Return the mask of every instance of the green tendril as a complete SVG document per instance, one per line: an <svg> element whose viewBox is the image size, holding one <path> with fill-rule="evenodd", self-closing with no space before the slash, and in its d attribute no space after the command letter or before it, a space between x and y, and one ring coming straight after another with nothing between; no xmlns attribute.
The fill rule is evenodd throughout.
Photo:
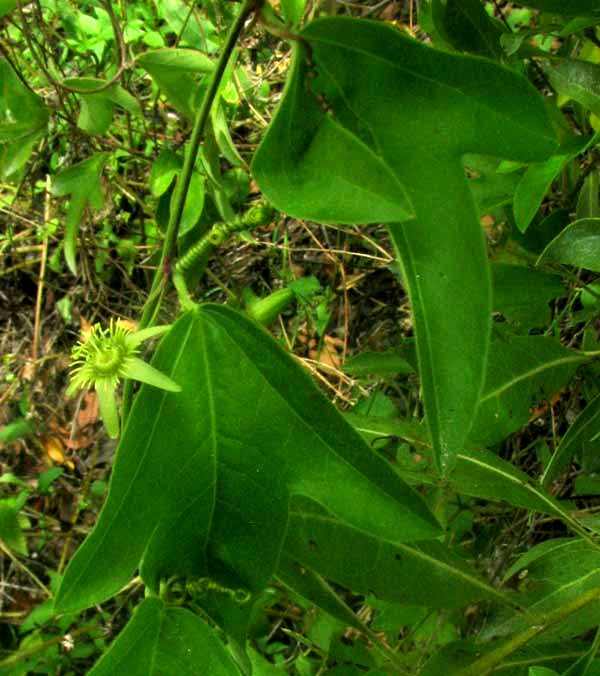
<svg viewBox="0 0 600 676"><path fill-rule="evenodd" d="M179 576L174 576L168 580L164 586L162 596L165 602L178 606L196 604L203 597L209 594L218 594L227 596L233 600L236 604L243 605L251 600L251 592L243 588L234 589L222 585L208 577L204 577L193 579L185 579Z"/></svg>

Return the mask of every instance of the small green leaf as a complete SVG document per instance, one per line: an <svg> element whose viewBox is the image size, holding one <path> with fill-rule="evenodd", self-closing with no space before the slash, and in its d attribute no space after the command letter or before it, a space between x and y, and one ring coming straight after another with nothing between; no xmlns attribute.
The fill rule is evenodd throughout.
<svg viewBox="0 0 600 676"><path fill-rule="evenodd" d="M189 187L187 192L179 230L179 236L183 236L188 232L194 228L201 216L204 207L205 191L205 177L195 170L191 174Z"/></svg>
<svg viewBox="0 0 600 676"><path fill-rule="evenodd" d="M501 263L493 263L491 267L493 290L493 308L504 315L515 327L521 333L527 333L533 328L545 327L549 323L551 316L549 301L562 295L565 291L559 276L546 274L537 269Z"/></svg>
<svg viewBox="0 0 600 676"><path fill-rule="evenodd" d="M0 444L8 444L16 440L26 436L32 432L33 428L31 422L23 418L20 418L0 428Z"/></svg>
<svg viewBox="0 0 600 676"><path fill-rule="evenodd" d="M140 114L140 108L139 104L135 97L128 92L121 86L115 83L101 90L102 91L87 95L102 98L114 104L119 106L133 114ZM81 91L83 101L86 98L85 91L91 91L106 86L107 80L97 78L85 77L66 78L62 83L67 87Z"/></svg>
<svg viewBox="0 0 600 676"><path fill-rule="evenodd" d="M165 193L175 178L181 170L182 164L181 158L169 149L163 149L152 164L149 181L149 187L151 192L154 197L159 197Z"/></svg>
<svg viewBox="0 0 600 676"><path fill-rule="evenodd" d="M104 135L109 128L112 122L114 111L114 105L110 100L99 94L82 96L80 111L77 124L79 128L91 135Z"/></svg>
<svg viewBox="0 0 600 676"><path fill-rule="evenodd" d="M470 442L477 445L492 445L501 441L527 423L530 417L530 408L534 402L539 404L566 386L576 369L589 359L585 354L568 349L552 338L543 336L513 336L504 333L492 342L487 367L486 382L475 421L469 437Z"/></svg>
<svg viewBox="0 0 600 676"><path fill-rule="evenodd" d="M545 62L543 68L552 86L558 94L578 102L596 115L600 115L600 65L586 61L571 59L565 59L557 62Z"/></svg>
<svg viewBox="0 0 600 676"><path fill-rule="evenodd" d="M232 139L229 127L229 123L225 114L223 102L219 101L211 108L211 121L215 140L223 156L235 167L245 166L245 163L241 157Z"/></svg>
<svg viewBox="0 0 600 676"><path fill-rule="evenodd" d="M205 75L213 70L213 62L198 50L171 47L167 48L147 51L137 57L137 62L150 74L171 104L189 119L193 119L198 91L197 75Z"/></svg>
<svg viewBox="0 0 600 676"><path fill-rule="evenodd" d="M53 195L60 196L71 194L71 201L67 212L64 247L66 261L72 273L76 276L76 246L79 227L85 211L88 205L98 210L103 206L104 198L101 181L101 176L107 157L107 153L97 153L89 158L63 171L53 178L51 191Z"/></svg>
<svg viewBox="0 0 600 676"><path fill-rule="evenodd" d="M537 264L549 262L557 262L600 272L600 218L587 218L573 222L567 227L549 243L538 258Z"/></svg>
<svg viewBox="0 0 600 676"><path fill-rule="evenodd" d="M21 503L28 493L24 492L20 495L24 497L20 500L14 497L0 499L0 538L10 549L19 554L26 556L28 555L28 549L19 516L19 512L23 505Z"/></svg>
<svg viewBox="0 0 600 676"><path fill-rule="evenodd" d="M464 165L470 175L468 184L476 203L479 215L483 215L512 202L515 190L521 176L519 171L505 173L498 171L500 161L496 158L468 154L463 157Z"/></svg>
<svg viewBox="0 0 600 676"><path fill-rule="evenodd" d="M544 162L533 164L528 168L517 186L514 197L514 213L516 225L520 231L524 233L533 219L553 182L570 158L568 155L556 155Z"/></svg>

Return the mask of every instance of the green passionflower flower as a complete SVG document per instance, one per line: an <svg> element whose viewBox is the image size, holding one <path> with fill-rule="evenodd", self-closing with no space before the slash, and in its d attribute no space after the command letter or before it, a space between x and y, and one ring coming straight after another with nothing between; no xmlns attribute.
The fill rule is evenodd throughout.
<svg viewBox="0 0 600 676"><path fill-rule="evenodd" d="M67 392L69 396L79 389L89 389L93 387L97 393L101 418L111 438L116 438L119 434L119 416L116 397L116 389L121 379L126 378L137 380L171 392L178 392L182 389L168 377L138 357L139 346L143 341L167 331L170 326L158 326L136 331L132 331L111 320L109 328L105 329L98 323L92 327L89 337L77 343L72 350L71 379Z"/></svg>

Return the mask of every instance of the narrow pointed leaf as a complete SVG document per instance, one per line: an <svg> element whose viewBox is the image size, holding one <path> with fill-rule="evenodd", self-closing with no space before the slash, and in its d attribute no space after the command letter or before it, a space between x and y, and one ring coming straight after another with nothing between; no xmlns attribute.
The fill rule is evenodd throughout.
<svg viewBox="0 0 600 676"><path fill-rule="evenodd" d="M226 572L239 588L260 589L275 571L288 527L290 497L296 494L319 503L344 524L396 543L436 538L441 530L420 498L362 440L318 390L301 367L253 322L224 307L205 305L181 317L158 346L152 365L183 387L179 395L144 386L136 398L115 461L108 497L95 528L70 563L55 601L58 611L84 608L112 595L129 580L141 561L141 573L147 585L156 589L161 578L172 575L203 576ZM101 573L110 568L110 577Z"/></svg>
<svg viewBox="0 0 600 676"><path fill-rule="evenodd" d="M485 581L457 554L437 541L425 541L417 543L394 543L383 537L368 535L344 524L322 509L299 501L292 503L288 533L285 544L286 553L302 565L358 593L373 593L382 599L400 602L407 605L418 605L434 608L450 608L461 607L474 600L489 599L509 604L508 598Z"/></svg>
<svg viewBox="0 0 600 676"><path fill-rule="evenodd" d="M553 182L570 158L568 155L557 155L544 162L533 164L528 168L517 187L514 196L514 215L516 224L519 230L524 234L537 212L544 198L548 192Z"/></svg>
<svg viewBox="0 0 600 676"><path fill-rule="evenodd" d="M543 621L544 616L553 613L560 612L560 608L596 592L596 598L591 597L589 602L565 617L558 623L546 630L537 640L543 642L569 639L579 635L598 624L597 620L600 607L597 590L600 583L600 548L580 539L558 539L541 543L524 554L507 572L506 579L521 571L522 593L530 613ZM489 624L484 633L487 638L502 636L522 630L530 624L525 618L517 616Z"/></svg>
<svg viewBox="0 0 600 676"><path fill-rule="evenodd" d="M574 455L581 452L585 444L591 441L600 428L600 396L596 396L584 409L569 428L561 440L544 471L541 481L544 486L549 486L552 482L567 466Z"/></svg>
<svg viewBox="0 0 600 676"><path fill-rule="evenodd" d="M506 334L493 341L490 350L485 387L474 424L469 437L470 442L477 445L492 445L501 441L527 423L531 416L530 408L534 403L540 405L544 400L549 401L553 395L567 385L577 368L588 360L585 354L568 349L552 338L541 336L511 336Z"/></svg>
<svg viewBox="0 0 600 676"><path fill-rule="evenodd" d="M600 218L587 218L576 221L567 227L548 244L538 259L537 264L548 262L557 262L587 269L596 272L600 272Z"/></svg>
<svg viewBox="0 0 600 676"><path fill-rule="evenodd" d="M556 155L560 144L541 97L523 78L487 60L468 56L451 55L431 49L378 22L333 18L314 21L300 33L311 53L297 46L293 71L277 113L253 161L253 173L263 192L279 209L297 217L341 223L387 222L399 257L412 304L424 401L438 466L450 466L471 425L483 383L490 325L491 294L485 246L476 208L462 165L462 155L475 153L529 162Z"/></svg>
<svg viewBox="0 0 600 676"><path fill-rule="evenodd" d="M167 607L159 598L145 598L135 611L129 623L90 672L88 676L115 676L122 673L131 676L159 676L170 674L181 676L200 676L206 674L217 674L221 676L239 676L239 671L231 656L212 628L202 618L183 608Z"/></svg>
<svg viewBox="0 0 600 676"><path fill-rule="evenodd" d="M580 220L590 218L596 218L600 217L600 174L597 169L593 169L585 180L578 197L576 212L576 220Z"/></svg>
<svg viewBox="0 0 600 676"><path fill-rule="evenodd" d="M330 585L319 575L313 571L304 567L284 551L280 560L277 576L286 586L334 617L344 623L368 634L369 629L334 591Z"/></svg>
<svg viewBox="0 0 600 676"><path fill-rule="evenodd" d="M555 499L542 487L537 484L526 474L498 456L486 450L469 450L458 454L457 462L448 479L453 489L462 494L485 499L506 502L514 506L554 516L562 521L575 533L581 534L584 530L571 515L572 507Z"/></svg>

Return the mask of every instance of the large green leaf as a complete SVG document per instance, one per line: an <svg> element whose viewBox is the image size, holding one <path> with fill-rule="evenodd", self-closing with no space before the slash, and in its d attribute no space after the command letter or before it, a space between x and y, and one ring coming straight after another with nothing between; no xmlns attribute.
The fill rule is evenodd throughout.
<svg viewBox="0 0 600 676"><path fill-rule="evenodd" d="M521 77L485 59L439 52L410 39L390 27L370 21L335 18L314 21L299 34L306 47L296 47L294 66L283 100L253 162L253 175L268 198L281 210L298 217L341 223L387 222L402 265L413 309L425 406L438 464L450 464L470 428L483 382L490 324L491 296L485 247L477 212L461 162L464 153L486 154L527 162L555 155L560 145L540 95Z"/></svg>
<svg viewBox="0 0 600 676"><path fill-rule="evenodd" d="M60 612L87 607L113 595L128 580L139 565L145 582L154 589L165 575L222 576L227 573L234 584L259 590L275 571L288 526L290 498L297 494L320 504L344 524L393 543L430 539L439 535L439 527L421 500L342 418L296 362L253 322L222 306L205 305L182 316L158 348L152 364L183 388L179 395L144 386L135 401L117 453L108 496L96 526L69 564L55 603Z"/></svg>
<svg viewBox="0 0 600 676"><path fill-rule="evenodd" d="M475 422L469 436L470 442L484 446L498 443L527 423L530 417L530 408L534 402L539 404L543 400L549 401L551 396L566 386L576 369L588 359L585 354L568 349L552 338L543 336L512 336L506 333L501 335L491 343L485 386Z"/></svg>
<svg viewBox="0 0 600 676"><path fill-rule="evenodd" d="M215 632L203 619L184 608L168 607L159 598L145 598L135 611L128 624L92 670L88 672L90 676L160 676L171 674L181 676L202 676L209 674L224 676L239 676L239 671L233 659Z"/></svg>
<svg viewBox="0 0 600 676"><path fill-rule="evenodd" d="M600 218L587 218L573 222L567 227L548 244L538 259L538 264L545 262L558 262L600 272Z"/></svg>

